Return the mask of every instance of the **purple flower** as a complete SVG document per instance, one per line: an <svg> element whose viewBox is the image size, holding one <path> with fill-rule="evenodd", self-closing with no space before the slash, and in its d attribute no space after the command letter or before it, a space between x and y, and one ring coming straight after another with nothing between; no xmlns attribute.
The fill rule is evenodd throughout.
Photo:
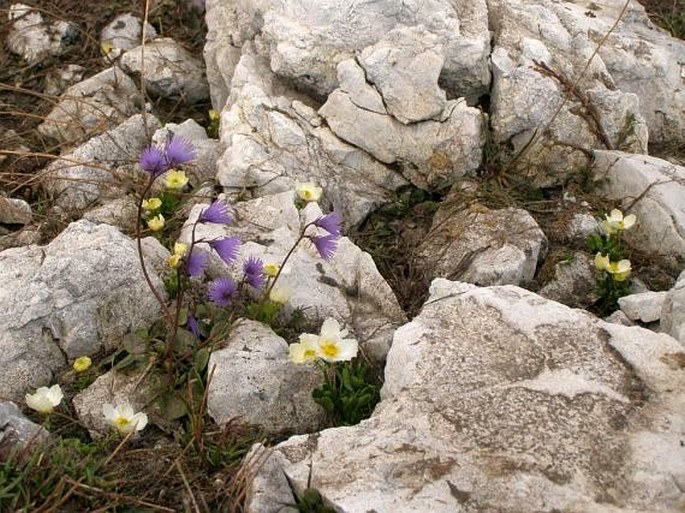
<svg viewBox="0 0 685 513"><path fill-rule="evenodd" d="M174 168L186 162L193 160L195 157L195 152L191 143L185 139L174 134L166 144L164 153L165 153L168 168Z"/></svg>
<svg viewBox="0 0 685 513"><path fill-rule="evenodd" d="M241 243L240 239L237 237L227 237L229 238L224 238L208 241L208 243L217 253L226 264L230 264L234 262L237 256L237 251Z"/></svg>
<svg viewBox="0 0 685 513"><path fill-rule="evenodd" d="M342 218L340 214L336 212L333 212L327 215L319 217L314 223L315 226L322 228L332 235L338 237L341 233L341 226Z"/></svg>
<svg viewBox="0 0 685 513"><path fill-rule="evenodd" d="M228 224L231 222L231 218L228 212L228 206L222 198L214 201L211 205L202 211L198 219L199 222L203 222L221 224Z"/></svg>
<svg viewBox="0 0 685 513"><path fill-rule="evenodd" d="M168 168L166 162L163 152L154 146L150 146L142 151L139 160L140 167L147 172L153 177L155 178L166 172Z"/></svg>
<svg viewBox="0 0 685 513"><path fill-rule="evenodd" d="M237 293L237 288L234 282L229 278L219 278L210 283L208 291L208 296L210 300L220 307L226 307Z"/></svg>
<svg viewBox="0 0 685 513"><path fill-rule="evenodd" d="M192 248L189 256L187 262L187 271L190 277L196 277L202 273L207 264L207 255L197 248Z"/></svg>
<svg viewBox="0 0 685 513"><path fill-rule="evenodd" d="M337 237L330 234L325 236L311 236L309 237L315 246L320 255L323 259L327 260L331 258L335 252L337 248Z"/></svg>
<svg viewBox="0 0 685 513"><path fill-rule="evenodd" d="M254 257L250 257L244 262L243 266L244 278L247 283L253 287L260 289L265 285L265 279L263 269L263 262L261 259Z"/></svg>
<svg viewBox="0 0 685 513"><path fill-rule="evenodd" d="M199 325L197 319L192 311L188 312L187 322L186 326L193 334L196 338L200 339L200 332Z"/></svg>

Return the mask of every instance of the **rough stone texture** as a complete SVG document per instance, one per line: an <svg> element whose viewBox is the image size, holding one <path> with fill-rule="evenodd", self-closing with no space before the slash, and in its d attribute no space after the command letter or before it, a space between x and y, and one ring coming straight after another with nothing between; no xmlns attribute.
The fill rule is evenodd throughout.
<svg viewBox="0 0 685 513"><path fill-rule="evenodd" d="M416 252L416 263L426 269L431 277L443 277L484 285L519 284L531 281L534 276L538 260L543 256L547 246L547 239L533 218L525 210L512 208L497 210L490 210L483 206L475 205L467 209L455 208L445 202L437 211L430 231Z"/></svg>
<svg viewBox="0 0 685 513"><path fill-rule="evenodd" d="M667 292L644 292L639 294L633 294L619 298L618 303L621 310L626 314L628 318L634 321L639 321L647 323L657 321L661 318L662 308L667 296Z"/></svg>
<svg viewBox="0 0 685 513"><path fill-rule="evenodd" d="M662 308L660 326L662 331L668 333L678 340L685 347L685 270L680 275L674 287L668 292Z"/></svg>
<svg viewBox="0 0 685 513"><path fill-rule="evenodd" d="M382 400L371 418L351 428L329 429L315 435L293 437L275 448L286 460L283 469L300 492L306 485L311 464L311 483L338 512L452 513L457 512L630 512L677 511L684 498L685 450L682 446L685 379L682 368L683 348L671 337L635 327L630 328L604 322L584 312L571 309L514 286L480 288L462 283L434 280L429 300L417 317L397 331L388 358ZM259 513L276 513L277 507Z"/></svg>
<svg viewBox="0 0 685 513"><path fill-rule="evenodd" d="M70 87L60 97L58 103L38 127L39 132L44 135L72 145L112 128L124 121L136 112L136 104L140 102L136 85L127 75L117 68L112 67Z"/></svg>
<svg viewBox="0 0 685 513"><path fill-rule="evenodd" d="M260 196L293 190L298 182L315 182L325 190L321 205L339 211L344 218L346 226L357 226L374 209L390 200L392 191L407 183L400 174L377 161L363 151L337 138L330 129L322 125L322 120L310 105L311 101L285 85L269 70L267 61L250 55L245 47L245 53L236 69L232 84L231 101L222 114L221 127L221 142L225 150L218 162L217 180L231 196Z"/></svg>
<svg viewBox="0 0 685 513"><path fill-rule="evenodd" d="M282 311L287 317L299 308L306 325L319 327L326 318L333 317L350 330L350 334L359 341L362 352L375 361L383 360L388 350L395 327L404 322L405 317L391 289L379 273L370 255L362 251L345 237L341 237L335 255L328 261L322 260L311 243L306 240L296 249L286 265L286 273L278 281L292 288L292 296ZM215 253L210 253L208 275L215 276L230 274L237 280L241 279L241 263L251 256L260 258L266 263L281 263L299 235L302 226L322 214L317 204L311 203L302 212L302 220L293 202L293 191L235 204L234 222L230 225L202 224L196 228L196 239L230 236L239 236L243 242L236 264L229 269ZM196 205L191 212L179 239L185 242L189 242L193 223L204 207ZM308 233L315 233L313 226Z"/></svg>
<svg viewBox="0 0 685 513"><path fill-rule="evenodd" d="M343 61L339 79L341 87L332 92L319 112L326 120L334 134L342 139L364 150L384 164L397 164L406 178L421 188L444 188L457 178L474 172L481 164L484 141L482 133L483 120L480 110L468 106L464 100L438 101L431 102L430 94L437 86L437 76L432 89L426 90L425 82L431 78L430 72L421 80L410 82L396 82L393 88L389 87L390 77L381 76L381 72L389 73L374 61L382 58L377 54L383 50L373 49L367 57L367 66L374 65L375 76L386 86L380 89L381 94L389 93L391 102L387 108L368 109L365 104L373 89L371 85L361 85L356 78L351 84L347 82L348 77L363 75L363 70L353 73L354 62ZM429 113L434 120L417 122L407 125L406 122L427 119ZM428 110L421 114L412 101ZM400 121L391 115L391 104ZM403 69L396 73L410 73L415 70ZM390 62L384 65L391 68L392 56ZM439 106L444 107L439 111L435 110ZM424 95L429 95L425 102ZM362 93L358 98L357 91Z"/></svg>
<svg viewBox="0 0 685 513"><path fill-rule="evenodd" d="M85 213L82 218L97 224L108 224L113 226L126 233L133 234L136 229L138 201L135 197L128 195L123 197L113 199Z"/></svg>
<svg viewBox="0 0 685 513"><path fill-rule="evenodd" d="M100 376L86 389L78 393L72 400L74 408L79 420L88 430L94 439L100 439L112 432L113 428L106 421L102 412L102 405L108 403L116 406L128 402L136 412L143 411L150 417L150 403L157 394L168 392L168 388L160 377L149 373L142 369L137 371L126 373L111 370Z"/></svg>
<svg viewBox="0 0 685 513"><path fill-rule="evenodd" d="M32 218L32 213L30 205L25 201L20 199L0 197L0 224L20 224L25 225L30 223Z"/></svg>
<svg viewBox="0 0 685 513"><path fill-rule="evenodd" d="M107 58L114 59L118 57L125 51L136 47L141 44L142 32L142 23L140 18L130 13L125 13L117 16L106 26L103 29L100 36L100 41L103 48L109 48L109 53L107 53ZM145 30L145 41L148 42L157 37L157 31L148 23Z"/></svg>
<svg viewBox="0 0 685 513"><path fill-rule="evenodd" d="M212 83L212 100L215 107L222 108L231 89L231 79L242 48L253 41L261 56L268 59L271 68L276 74L289 80L299 88L312 91L316 96L325 97L337 86L336 67L339 62L354 57L365 49L380 42L396 29L419 27L433 40L444 62L440 76L442 85L451 97L470 97L474 100L487 91L490 79L488 69L489 37L486 1L442 0L406 0L402 2L387 0L372 2L321 0L313 4L308 0L255 0L244 2L228 2L220 0L207 0L206 15L208 30L205 58Z"/></svg>
<svg viewBox="0 0 685 513"><path fill-rule="evenodd" d="M544 187L562 183L590 163L587 151L596 148L621 149L638 153L647 153L648 132L638 96L617 88L602 59L596 55L581 81L574 87L575 93L565 104L549 127L547 126L597 46L594 36L597 18L616 20L606 16L605 7L625 4L618 0L598 1L599 8L594 12L587 2L549 2L542 0L494 0L488 3L490 22L495 31L492 57L493 85L491 100L491 124L496 143L510 146L514 155L528 148L518 159L517 169L535 184ZM540 141L532 147L527 146L534 136Z"/></svg>
<svg viewBox="0 0 685 513"><path fill-rule="evenodd" d="M152 139L153 143L161 146L172 133L182 137L192 143L196 156L195 160L183 166L187 172L190 182L194 187L198 187L203 183L214 185L217 171L217 163L219 148L219 141L209 138L204 128L197 123L193 119L189 119L180 124L168 123L154 134Z"/></svg>
<svg viewBox="0 0 685 513"><path fill-rule="evenodd" d="M142 115L135 115L109 132L93 138L77 148L72 152L54 161L44 170L45 178L43 185L48 192L54 196L56 205L71 211L88 207L97 202L122 196L130 191L130 181L132 176L140 171L137 163L140 153L149 143L149 136L147 132L159 128L159 123L152 115L146 115L147 125Z"/></svg>
<svg viewBox="0 0 685 513"><path fill-rule="evenodd" d="M17 405L13 403L5 401L0 401L0 458L6 458L8 455L7 451L18 450L22 450L30 445L44 441L50 434L41 426L26 418Z"/></svg>
<svg viewBox="0 0 685 513"><path fill-rule="evenodd" d="M586 213L576 213L571 218L568 224L565 236L566 240L582 244L585 244L589 236L595 233L600 233L600 229L599 224L592 214Z"/></svg>
<svg viewBox="0 0 685 513"><path fill-rule="evenodd" d="M208 413L220 426L234 419L241 423L259 427L267 433L304 433L316 431L324 425L326 413L311 397L312 391L323 383L322 371L315 365L298 365L291 362L288 355L288 343L263 323L243 319L233 326L224 348L211 353L208 368L214 370L208 388L207 403Z"/></svg>
<svg viewBox="0 0 685 513"><path fill-rule="evenodd" d="M254 462L255 466L259 471L249 484L249 492L250 500L245 513L262 513L276 511L280 513L298 513L297 508L289 506L296 502L285 474L282 469L287 462L283 455L259 444L254 444L246 458L247 462Z"/></svg>
<svg viewBox="0 0 685 513"><path fill-rule="evenodd" d="M66 360L115 347L120 337L129 331L149 326L159 314L159 306L143 279L134 242L111 226L93 224L87 221L79 221L71 224L48 245L13 248L0 252L0 397L17 398L26 391L52 382L56 372L65 368ZM151 273L154 286L164 295L162 283L155 274Z"/></svg>
<svg viewBox="0 0 685 513"><path fill-rule="evenodd" d="M568 261L562 261L556 264L554 270L554 277L541 288L538 293L543 297L566 305L575 308L587 308L600 298L595 291L597 284L597 279L593 259L583 252L575 252Z"/></svg>
<svg viewBox="0 0 685 513"><path fill-rule="evenodd" d="M83 80L84 74L88 71L85 67L75 64L69 64L62 68L52 69L48 70L45 79L45 84L44 93L49 95L58 96L64 92L69 87Z"/></svg>
<svg viewBox="0 0 685 513"><path fill-rule="evenodd" d="M201 62L171 38L158 38L144 46L145 61L144 68L146 90L150 95L168 98L181 98L191 104L209 99L209 88L205 76L204 68ZM121 57L120 64L126 72L140 74L143 64L143 47L139 46L128 51Z"/></svg>
<svg viewBox="0 0 685 513"><path fill-rule="evenodd" d="M626 314L620 310L617 310L605 318L604 317L605 322L619 324L625 326L633 326L636 324L630 320Z"/></svg>
<svg viewBox="0 0 685 513"><path fill-rule="evenodd" d="M10 6L8 12L8 19L13 22L6 40L7 47L14 53L20 55L30 64L36 64L48 57L61 54L77 34L77 26L62 20L58 20L49 22L45 20L40 12L25 4L17 3Z"/></svg>
<svg viewBox="0 0 685 513"><path fill-rule="evenodd" d="M647 253L685 257L685 178L685 168L654 157L617 152L596 151L593 171L601 191L608 199L620 201L624 209L637 216L637 225L625 233L625 237L629 244Z"/></svg>

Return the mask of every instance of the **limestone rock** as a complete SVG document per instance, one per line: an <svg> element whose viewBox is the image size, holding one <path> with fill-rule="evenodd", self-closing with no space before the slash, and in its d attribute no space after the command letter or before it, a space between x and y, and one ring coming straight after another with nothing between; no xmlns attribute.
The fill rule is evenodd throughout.
<svg viewBox="0 0 685 513"><path fill-rule="evenodd" d="M387 363L382 399L371 418L353 427L329 429L317 434L294 437L276 446L274 453L286 459L282 469L300 492L307 484L311 466L311 484L337 512L375 511L452 513L456 511L618 512L677 511L685 497L682 485L685 475L685 448L681 446L685 381L682 369L683 349L672 337L640 328L608 324L580 310L574 310L513 286L481 288L462 283L434 280L429 299L416 319L397 330ZM261 509L261 513L276 513L277 507Z"/></svg>
<svg viewBox="0 0 685 513"><path fill-rule="evenodd" d="M600 229L599 224L595 218L590 213L576 213L571 218L568 224L565 239L569 241L581 244L585 244L589 236L596 233L600 233Z"/></svg>
<svg viewBox="0 0 685 513"><path fill-rule="evenodd" d="M533 218L524 210L512 208L491 211L485 207L452 211L451 205L443 204L436 214L431 230L417 250L416 259L417 265L425 266L430 276L461 280L481 285L518 284L531 281L534 276L538 260L546 252L547 239Z"/></svg>
<svg viewBox="0 0 685 513"><path fill-rule="evenodd" d="M108 59L114 59L118 57L125 51L136 47L141 44L142 32L142 23L140 18L130 13L126 13L116 16L102 31L100 37L100 43ZM157 37L157 31L148 23L145 28L145 41L148 42Z"/></svg>
<svg viewBox="0 0 685 513"><path fill-rule="evenodd" d="M662 307L666 299L667 292L652 292L650 291L637 294L633 294L619 298L618 303L621 310L633 321L640 321L646 323L657 321L661 318Z"/></svg>
<svg viewBox="0 0 685 513"><path fill-rule="evenodd" d="M84 75L87 70L85 67L75 64L69 64L62 68L52 69L48 70L46 75L44 93L48 95L58 96L64 92L69 87L83 80Z"/></svg>
<svg viewBox="0 0 685 513"><path fill-rule="evenodd" d="M51 383L56 373L66 367L66 360L114 347L123 334L150 325L159 314L159 305L143 279L134 242L111 226L93 224L86 221L76 221L46 246L30 246L5 250L0 255L0 397L17 398L27 390ZM161 294L165 292L160 279L151 272L152 282Z"/></svg>
<svg viewBox="0 0 685 513"><path fill-rule="evenodd" d="M114 226L124 233L133 234L137 223L137 199L130 195L119 198L116 198L106 202L102 205L86 212L82 219L90 221L96 224L108 224Z"/></svg>
<svg viewBox="0 0 685 513"><path fill-rule="evenodd" d="M44 188L55 197L55 204L70 211L86 208L96 202L122 196L129 192L131 176L141 171L137 164L140 152L149 145L149 136L146 131L159 128L159 122L152 116L135 115L109 132L93 138L69 153L52 162L44 171L45 175Z"/></svg>
<svg viewBox="0 0 685 513"><path fill-rule="evenodd" d="M364 150L381 162L387 164L397 164L406 178L419 187L426 188L439 188L451 184L457 178L474 173L481 163L484 142L482 132L482 117L479 110L468 106L464 100L438 101L436 95L424 102L423 96L432 94L426 90L425 78L415 83L396 83L390 88L391 76L381 76L382 68L373 75L386 86L379 91L391 95L387 111L369 110L357 104L356 91L364 91L363 87L352 87L345 82L354 63L343 61L343 72L339 77L342 87L332 92L319 112L326 120L334 134L347 142ZM382 48L367 54L367 66L379 66L372 59L380 59L376 52L383 53ZM410 104L414 101L427 111L422 113ZM400 121L391 115L391 104ZM411 69L404 68L397 73L411 73ZM429 116L438 119L417 122ZM411 124L403 124L410 121L418 121ZM359 99L364 100L367 93ZM439 112L437 106L443 107Z"/></svg>
<svg viewBox="0 0 685 513"><path fill-rule="evenodd" d="M234 324L224 348L211 353L208 368L213 370L212 379L209 384L207 400L208 414L221 426L233 419L241 423L259 427L267 433L304 433L316 431L324 425L326 413L311 397L313 389L321 386L323 379L320 369L313 365L298 365L290 362L287 342L262 323L243 319Z"/></svg>
<svg viewBox="0 0 685 513"><path fill-rule="evenodd" d="M31 445L45 441L50 434L41 426L28 419L14 403L5 401L0 401L0 458L6 459L9 455L7 451L17 450L20 451Z"/></svg>
<svg viewBox="0 0 685 513"><path fill-rule="evenodd" d="M30 223L32 218L32 213L30 205L24 200L13 198L7 198L0 196L0 224L18 224L25 225Z"/></svg>
<svg viewBox="0 0 685 513"><path fill-rule="evenodd" d="M629 244L647 253L685 257L685 178L685 168L654 157L616 152L596 151L593 172L603 194L609 199L621 201L626 209L636 215L638 220L636 226L624 234Z"/></svg>
<svg viewBox="0 0 685 513"><path fill-rule="evenodd" d="M7 46L12 52L21 56L30 64L35 64L49 57L61 54L75 37L78 27L63 20L53 21L46 21L40 11L20 2L10 5L8 12L8 19L13 22L6 41Z"/></svg>
<svg viewBox="0 0 685 513"><path fill-rule="evenodd" d="M568 261L562 261L556 264L554 270L554 277L539 290L539 295L548 299L553 300L574 308L587 308L600 298L595 291L597 284L596 272L593 260L586 254L582 252L575 252Z"/></svg>
<svg viewBox="0 0 685 513"><path fill-rule="evenodd" d="M135 83L119 69L112 67L70 87L60 97L58 103L38 127L39 132L44 135L72 145L112 128L124 121L135 113L139 95Z"/></svg>
<svg viewBox="0 0 685 513"><path fill-rule="evenodd" d="M663 304L661 315L661 330L672 335L675 339L679 340L682 345L685 346L685 270L679 277L674 287L667 293L666 298Z"/></svg>
<svg viewBox="0 0 685 513"><path fill-rule="evenodd" d="M171 38L157 38L143 47L139 46L126 52L121 58L120 64L124 70L130 73L140 74L143 67L143 51L145 57L144 72L146 89L150 95L168 98L181 98L190 103L195 103L209 99L209 89L205 76L204 68L201 62Z"/></svg>
<svg viewBox="0 0 685 513"><path fill-rule="evenodd" d="M405 317L392 290L379 273L370 255L362 251L344 236L338 240L337 250L331 259L323 260L309 241L305 240L295 251L287 263L286 272L278 281L292 290L292 295L281 312L288 317L299 309L305 324L318 327L326 318L333 317L350 330L350 334L359 341L362 353L375 361L382 361L387 353L394 328L404 321ZM201 224L196 227L196 239L210 239L228 236L239 236L243 242L235 265L229 268L214 252L209 252L209 265L207 273L210 277L230 275L237 280L242 278L241 263L249 257L261 258L264 262L280 264L298 237L302 226L321 215L321 210L312 202L302 211L302 218L295 207L293 193L287 192L235 204L232 225ZM191 235L192 224L205 206L197 206L192 209L179 240L188 243Z"/></svg>
<svg viewBox="0 0 685 513"><path fill-rule="evenodd" d="M346 226L358 226L371 211L390 200L393 191L407 182L400 174L374 159L364 151L339 139L329 128L325 127L308 100L278 79L269 69L266 61L250 54L246 47L232 81L231 104L222 112L221 129L221 143L225 150L218 162L217 180L232 197L254 197L294 190L298 182L313 182L325 189L321 203L325 208L338 210L345 219Z"/></svg>
<svg viewBox="0 0 685 513"><path fill-rule="evenodd" d="M337 87L336 67L341 61L355 57L365 49L378 43L394 30L418 27L440 46L439 57L444 61L440 74L441 84L451 97L468 97L474 100L487 91L489 82L488 64L489 42L487 7L485 0L468 1L460 0L406 0L402 2L383 0L376 2L340 2L336 0L318 0L314 9L308 0L254 0L246 2L211 1L207 3L208 41L205 52L209 74L212 78L213 105L223 107L231 87L231 79L242 47L254 43L260 55L269 61L271 69L279 76L322 99Z"/></svg>
<svg viewBox="0 0 685 513"><path fill-rule="evenodd" d="M625 326L635 326L635 324L622 310L617 310L611 314L605 318L604 317L605 322L618 324Z"/></svg>

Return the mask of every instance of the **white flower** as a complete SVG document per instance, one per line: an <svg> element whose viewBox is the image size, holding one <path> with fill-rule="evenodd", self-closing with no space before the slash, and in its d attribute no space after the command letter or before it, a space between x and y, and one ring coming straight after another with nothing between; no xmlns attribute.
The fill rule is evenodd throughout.
<svg viewBox="0 0 685 513"><path fill-rule="evenodd" d="M290 360L297 364L310 363L320 356L319 351L319 338L317 335L307 334L303 334L299 336L300 342L291 344L289 347Z"/></svg>
<svg viewBox="0 0 685 513"><path fill-rule="evenodd" d="M594 263L596 269L601 271L608 270L610 266L610 262L609 255L605 256L598 252L595 257Z"/></svg>
<svg viewBox="0 0 685 513"><path fill-rule="evenodd" d="M289 286L285 284L276 284L271 290L269 294L269 299L275 303L284 304L288 302L293 293L293 289Z"/></svg>
<svg viewBox="0 0 685 513"><path fill-rule="evenodd" d="M327 362L346 361L350 360L356 356L358 351L358 342L354 339L343 339L348 334L347 330L340 330L339 322L332 318L328 318L323 323L320 334L318 337L318 356ZM299 339L302 341L302 337L307 337L309 334L302 334Z"/></svg>
<svg viewBox="0 0 685 513"><path fill-rule="evenodd" d="M144 429L148 422L148 418L146 414L142 412L135 413L131 405L127 403L114 407L110 404L103 404L102 411L107 423L116 428L120 433L127 434Z"/></svg>
<svg viewBox="0 0 685 513"><path fill-rule="evenodd" d="M52 412L55 407L59 405L63 397L63 393L59 385L57 383L51 387L39 387L34 394L26 394L25 397L26 404L32 409L44 414Z"/></svg>
<svg viewBox="0 0 685 513"><path fill-rule="evenodd" d="M603 230L610 234L616 231L621 231L630 229L636 223L636 217L633 213L624 217L622 212L617 209L613 209L609 215L606 215L606 225L603 226Z"/></svg>
<svg viewBox="0 0 685 513"><path fill-rule="evenodd" d="M296 192L299 198L307 202L314 202L318 201L321 197L322 193L322 188L313 183L308 182L297 184L296 188Z"/></svg>

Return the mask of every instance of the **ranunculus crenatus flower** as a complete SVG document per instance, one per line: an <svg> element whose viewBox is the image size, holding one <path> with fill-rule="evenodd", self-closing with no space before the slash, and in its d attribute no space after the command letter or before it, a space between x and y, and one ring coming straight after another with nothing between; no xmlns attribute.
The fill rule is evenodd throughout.
<svg viewBox="0 0 685 513"><path fill-rule="evenodd" d="M313 347L317 357L331 363L341 361L347 361L353 359L358 354L358 343L355 339L349 338L343 338L348 334L347 330L341 330L338 321L332 318L327 318L323 324L319 335L305 333L299 336L300 344L290 351L291 360L297 363L304 363L314 358L311 352Z"/></svg>
<svg viewBox="0 0 685 513"><path fill-rule="evenodd" d="M317 186L314 183L308 182L297 184L295 191L298 197L302 200L308 202L317 202L321 198L322 192L322 188Z"/></svg>
<svg viewBox="0 0 685 513"><path fill-rule="evenodd" d="M86 356L82 356L77 358L76 358L73 364L73 369L77 372L83 372L89 369L92 365L92 361L90 357Z"/></svg>
<svg viewBox="0 0 685 513"><path fill-rule="evenodd" d="M614 263L611 263L607 271L611 274L613 279L618 282L622 282L629 278L632 270L630 260L624 259Z"/></svg>
<svg viewBox="0 0 685 513"><path fill-rule="evenodd" d="M148 418L146 414L142 412L135 413L131 405L127 403L115 406L108 404L103 404L102 411L107 423L116 428L121 434L129 434L144 429L148 422Z"/></svg>
<svg viewBox="0 0 685 513"><path fill-rule="evenodd" d="M620 231L628 230L634 226L636 222L636 217L634 214L630 214L624 217L623 213L618 209L613 209L609 214L605 215L605 220L600 223L601 230L610 235Z"/></svg>
<svg viewBox="0 0 685 513"><path fill-rule="evenodd" d="M157 216L154 216L148 219L147 222L148 227L153 231L159 231L163 229L165 224L165 220L162 214L158 214Z"/></svg>
<svg viewBox="0 0 685 513"><path fill-rule="evenodd" d="M289 354L291 361L297 364L304 364L312 362L319 358L319 351L318 336L316 335L304 334L300 336L300 342L291 344L289 347Z"/></svg>
<svg viewBox="0 0 685 513"><path fill-rule="evenodd" d="M595 262L595 267L597 270L604 271L608 269L610 265L610 260L608 255L606 256L602 255L601 253L597 253L595 257L594 264Z"/></svg>
<svg viewBox="0 0 685 513"><path fill-rule="evenodd" d="M284 304L288 302L293 293L293 290L289 285L279 283L270 290L269 295L269 299L274 302L280 304Z"/></svg>
<svg viewBox="0 0 685 513"><path fill-rule="evenodd" d="M142 206L144 210L149 211L153 211L158 209L162 206L162 202L160 198L156 197L154 197L147 199L142 200Z"/></svg>
<svg viewBox="0 0 685 513"><path fill-rule="evenodd" d="M25 399L27 406L34 410L44 414L51 413L60 403L63 398L63 394L60 385L56 384L51 387L39 387L34 394L26 394Z"/></svg>

